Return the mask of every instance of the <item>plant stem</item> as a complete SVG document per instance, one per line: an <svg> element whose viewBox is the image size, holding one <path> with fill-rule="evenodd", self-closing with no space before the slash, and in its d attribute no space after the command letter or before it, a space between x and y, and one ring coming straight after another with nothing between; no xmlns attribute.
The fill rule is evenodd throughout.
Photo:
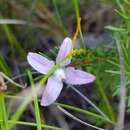
<svg viewBox="0 0 130 130"><path fill-rule="evenodd" d="M109 118L96 106L91 100L86 97L88 96L83 95L79 90L71 86L70 87L78 94L87 102L94 108L95 108L97 112L99 112L102 116L106 118L106 120L109 120Z"/></svg>
<svg viewBox="0 0 130 130"><path fill-rule="evenodd" d="M119 40L116 38L117 49L119 58L120 70L120 88L119 99L118 114L118 119L117 124L115 128L115 130L123 130L124 128L125 113L125 109L126 105L125 101L126 95L126 88L125 84L126 86L125 79L125 68L124 66L122 53L121 46Z"/></svg>
<svg viewBox="0 0 130 130"><path fill-rule="evenodd" d="M79 7L79 1L78 0L74 0L74 4L76 17L78 23L78 19L80 18ZM85 42L83 36L82 29L81 28L81 24L80 26L80 30L79 31L82 45L83 48L86 49Z"/></svg>
<svg viewBox="0 0 130 130"><path fill-rule="evenodd" d="M88 126L98 130L106 130L102 128L100 128L90 124L83 121L77 117L70 113L66 110L63 108L59 106L56 107L63 112L65 114L74 120L86 126Z"/></svg>

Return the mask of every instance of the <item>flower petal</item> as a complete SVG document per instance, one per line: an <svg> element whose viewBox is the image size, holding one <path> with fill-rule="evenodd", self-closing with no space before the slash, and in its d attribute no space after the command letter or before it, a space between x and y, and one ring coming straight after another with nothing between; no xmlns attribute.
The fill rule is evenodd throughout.
<svg viewBox="0 0 130 130"><path fill-rule="evenodd" d="M46 85L44 90L43 93L41 101L41 105L43 106L47 106L51 104L57 99L60 94L61 90L62 90L63 86L62 80L58 80L56 77L52 76L50 76L47 82L47 85Z"/></svg>
<svg viewBox="0 0 130 130"><path fill-rule="evenodd" d="M72 67L68 67L65 72L66 76L65 82L69 84L76 85L80 85L89 83L93 82L96 78L95 76L91 74L81 70L77 70Z"/></svg>
<svg viewBox="0 0 130 130"><path fill-rule="evenodd" d="M27 56L27 59L29 63L34 69L43 74L47 74L50 69L54 66L54 62L49 60L46 58L36 53L29 52Z"/></svg>
<svg viewBox="0 0 130 130"><path fill-rule="evenodd" d="M57 56L56 58L56 62L60 61L62 58L63 58L71 51L72 47L72 40L71 39L67 37L68 38L65 38L61 46ZM69 64L71 62L71 58L69 58L63 62L62 65L64 65L64 66Z"/></svg>

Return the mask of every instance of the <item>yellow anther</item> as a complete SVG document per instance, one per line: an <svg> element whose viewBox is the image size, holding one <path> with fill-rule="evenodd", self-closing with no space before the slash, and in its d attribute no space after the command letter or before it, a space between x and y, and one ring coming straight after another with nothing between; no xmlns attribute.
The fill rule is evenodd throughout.
<svg viewBox="0 0 130 130"><path fill-rule="evenodd" d="M71 52L73 52L72 55L74 56L79 55L84 53L85 55L86 51L83 49L81 49L77 50L79 49L75 49Z"/></svg>

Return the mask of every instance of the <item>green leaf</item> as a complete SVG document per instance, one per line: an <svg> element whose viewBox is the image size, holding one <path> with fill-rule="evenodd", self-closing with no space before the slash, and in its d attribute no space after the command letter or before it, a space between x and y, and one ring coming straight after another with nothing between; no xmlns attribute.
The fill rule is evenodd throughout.
<svg viewBox="0 0 130 130"><path fill-rule="evenodd" d="M105 28L109 30L118 32L122 32L126 33L126 29L124 28L116 27L108 25L109 26L105 26Z"/></svg>

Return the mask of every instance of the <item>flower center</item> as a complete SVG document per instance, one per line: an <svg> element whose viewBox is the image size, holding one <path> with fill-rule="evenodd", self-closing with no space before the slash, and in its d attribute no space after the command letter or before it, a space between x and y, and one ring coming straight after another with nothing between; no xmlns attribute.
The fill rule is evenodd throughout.
<svg viewBox="0 0 130 130"><path fill-rule="evenodd" d="M54 75L59 79L60 79L64 80L66 78L64 69L60 68L58 69L54 72Z"/></svg>

